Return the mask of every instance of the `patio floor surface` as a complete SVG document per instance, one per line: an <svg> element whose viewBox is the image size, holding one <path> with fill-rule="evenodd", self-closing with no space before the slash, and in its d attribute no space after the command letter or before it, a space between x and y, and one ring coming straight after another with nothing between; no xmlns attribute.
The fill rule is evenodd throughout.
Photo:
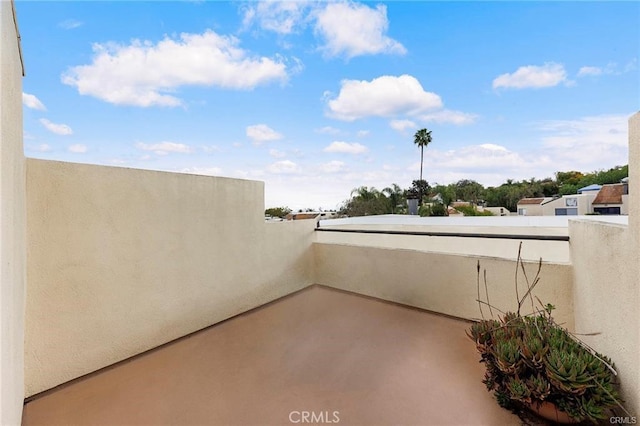
<svg viewBox="0 0 640 426"><path fill-rule="evenodd" d="M322 286L314 285L296 293L151 351L45 393L24 405L23 425L284 425L307 423L353 425L520 425L520 418L498 406L481 382L484 370L473 344L463 333L470 323Z"/></svg>

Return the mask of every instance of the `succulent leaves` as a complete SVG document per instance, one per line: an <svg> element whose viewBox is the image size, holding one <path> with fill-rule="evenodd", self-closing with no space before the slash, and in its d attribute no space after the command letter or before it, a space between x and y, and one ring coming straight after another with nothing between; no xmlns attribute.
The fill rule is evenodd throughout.
<svg viewBox="0 0 640 426"><path fill-rule="evenodd" d="M602 355L590 352L564 329L557 325L549 315L550 310L524 317L513 313L507 313L498 320L484 320L473 324L467 332L470 339L474 341L481 356L480 362L485 364L486 370L483 382L489 391L493 391L500 405L506 408L515 404L533 404L550 400L577 421L588 420L595 422L606 417L607 410L619 404L619 397L614 372L606 365L613 365L610 359Z"/></svg>

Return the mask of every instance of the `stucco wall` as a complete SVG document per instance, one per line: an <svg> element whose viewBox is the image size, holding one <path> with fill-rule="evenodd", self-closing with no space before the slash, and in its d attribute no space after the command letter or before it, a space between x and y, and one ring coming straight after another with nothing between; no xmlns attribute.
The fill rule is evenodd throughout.
<svg viewBox="0 0 640 426"><path fill-rule="evenodd" d="M629 194L628 198L629 210L629 226L631 235L633 236L636 248L640 243L640 113L635 113L629 120Z"/></svg>
<svg viewBox="0 0 640 426"><path fill-rule="evenodd" d="M525 216L542 216L544 215L543 210L543 206L540 204L518 204L517 207L517 211L520 216L520 212L521 208L526 210L525 214L522 215Z"/></svg>
<svg viewBox="0 0 640 426"><path fill-rule="evenodd" d="M487 270L487 280L491 304L504 311L517 309L514 278L516 264L515 260L424 252L413 250L355 246L351 245L314 243L316 283L347 290L387 300L462 318L473 319L480 318L476 283L477 259L481 260L481 268ZM541 272L542 279L534 292L543 302L557 305L556 319L573 329L573 309L571 264L544 263ZM527 262L526 266L530 278L535 272L538 264ZM521 295L527 290L521 275L518 282ZM524 303L523 312L531 312L531 303ZM525 241L523 251L528 249ZM488 316L488 309L483 310Z"/></svg>
<svg viewBox="0 0 640 426"><path fill-rule="evenodd" d="M568 195L549 202L542 205L543 215L552 216L556 216L556 209L564 209L577 208L577 215L585 215L589 213L593 213L593 208L592 203L597 194L589 192L596 192L597 191L592 191L582 194ZM575 199L577 202L577 206L567 206L567 199Z"/></svg>
<svg viewBox="0 0 640 426"><path fill-rule="evenodd" d="M506 239L413 235L397 235L333 232L322 231L317 233L316 241L320 243L333 244L341 244L394 249L406 249L426 252L447 253L455 255L467 255L477 257L491 257L516 260L520 239ZM538 261L541 257L546 261L556 263L570 263L569 246L568 241L538 240L525 240L526 250L521 254L524 260ZM497 227L490 232L500 233L510 229ZM478 229L479 233L483 233L483 229Z"/></svg>
<svg viewBox="0 0 640 426"><path fill-rule="evenodd" d="M575 287L574 296L576 330L581 333L600 332L598 336L584 336L583 340L599 351L611 357L617 365L623 388L623 396L628 410L635 416L640 415L640 314L638 310L640 303L640 184L640 114L636 114L629 120L629 168L630 178L628 203L629 207L629 226L581 221L571 221L569 227Z"/></svg>
<svg viewBox="0 0 640 426"><path fill-rule="evenodd" d="M0 0L0 425L19 425L21 420L24 385L23 363L25 271L25 177L22 138L22 70L12 2Z"/></svg>
<svg viewBox="0 0 640 426"><path fill-rule="evenodd" d="M578 220L570 224L571 252L574 268L574 309L576 332L581 333L602 333L596 336L581 336L581 339L598 351L612 358L618 368L621 380L624 398L627 402L627 408L634 416L640 414L639 397L640 393L639 380L640 349L638 335L640 324L638 313L640 302L638 295L638 283L640 272L638 265L637 245L631 243L632 238L626 226Z"/></svg>
<svg viewBox="0 0 640 426"><path fill-rule="evenodd" d="M294 223L264 224L263 183L259 182L27 159L28 259L27 263L28 295L26 310L26 392L29 396L215 323L311 284L313 267L311 242L315 221L298 221Z"/></svg>

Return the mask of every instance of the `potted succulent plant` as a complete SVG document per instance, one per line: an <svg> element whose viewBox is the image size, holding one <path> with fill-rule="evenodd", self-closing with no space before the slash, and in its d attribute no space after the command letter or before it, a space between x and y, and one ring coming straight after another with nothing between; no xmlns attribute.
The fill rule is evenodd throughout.
<svg viewBox="0 0 640 426"><path fill-rule="evenodd" d="M525 407L550 420L565 423L588 421L596 422L606 418L610 409L618 407L626 412L620 402L615 367L611 359L595 351L580 340L573 334L555 322L551 314L555 306L544 304L531 293L540 280L541 259L533 281L529 282L519 249L516 268L521 269L526 281L527 290L519 297L517 284L518 270L516 270L516 286L517 308L515 312L502 312L489 303L486 275L484 271L485 302L480 296L480 265L478 261L478 301L482 319L472 325L467 334L475 343L486 369L483 381L489 391L493 391L498 403L505 408L516 409ZM531 301L531 311L526 314L521 313L524 303ZM486 309L492 317L487 319L484 315Z"/></svg>

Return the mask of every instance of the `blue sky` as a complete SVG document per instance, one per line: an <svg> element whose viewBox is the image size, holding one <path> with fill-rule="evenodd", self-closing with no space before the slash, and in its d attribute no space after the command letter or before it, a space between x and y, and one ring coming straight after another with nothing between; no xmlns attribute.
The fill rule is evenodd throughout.
<svg viewBox="0 0 640 426"><path fill-rule="evenodd" d="M266 206L336 209L353 188L364 185L381 189L394 183L406 188L419 177L420 155L412 136L421 127L432 131L433 141L425 151L424 178L432 184L472 179L490 187L511 179L545 178L560 170L593 171L627 163L627 118L639 109L640 4L636 2L272 2L103 2L81 1L40 2L16 1L26 73L23 83L25 155L36 158L264 180Z"/></svg>

